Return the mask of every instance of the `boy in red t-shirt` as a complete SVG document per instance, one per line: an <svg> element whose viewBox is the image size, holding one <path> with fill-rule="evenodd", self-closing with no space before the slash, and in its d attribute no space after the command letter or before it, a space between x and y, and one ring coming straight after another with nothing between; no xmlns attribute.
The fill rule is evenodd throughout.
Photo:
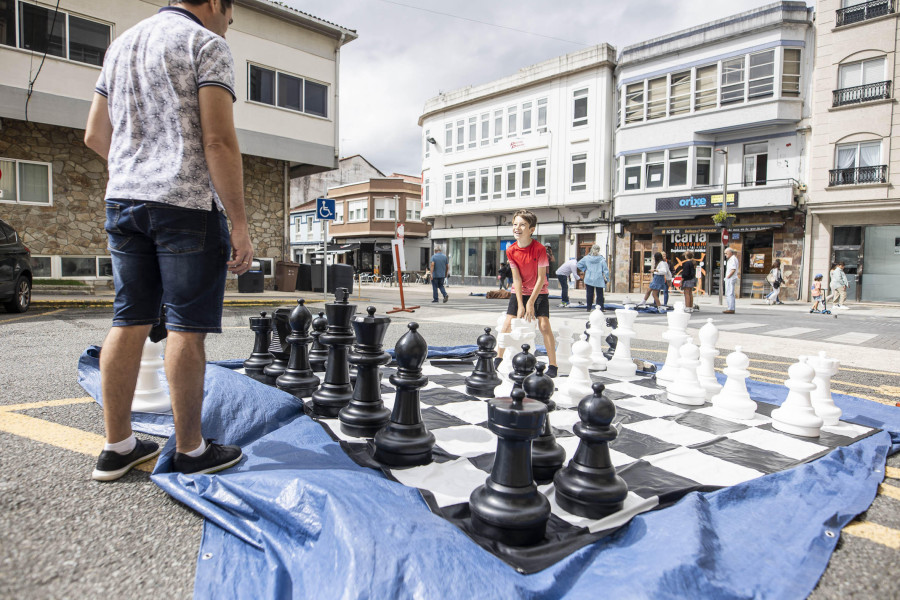
<svg viewBox="0 0 900 600"><path fill-rule="evenodd" d="M501 333L508 333L511 329L511 319L516 318L523 318L529 321L537 320L547 353L549 364L546 374L551 377L557 377L555 342L549 319L549 291L547 275L549 260L545 246L532 238L537 224L537 216L529 210L519 210L513 216L513 232L516 242L508 247L506 252L509 265L512 270L515 294L510 299L504 324ZM498 359L502 359L504 349L500 349Z"/></svg>

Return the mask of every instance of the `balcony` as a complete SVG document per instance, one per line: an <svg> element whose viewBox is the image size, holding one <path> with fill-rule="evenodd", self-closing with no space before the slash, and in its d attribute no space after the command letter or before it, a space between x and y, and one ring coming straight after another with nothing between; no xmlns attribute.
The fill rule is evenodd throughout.
<svg viewBox="0 0 900 600"><path fill-rule="evenodd" d="M894 13L896 0L869 0L871 1L841 8L836 11L836 22L835 26L839 27L856 23Z"/></svg>
<svg viewBox="0 0 900 600"><path fill-rule="evenodd" d="M837 107L863 103L876 100L889 99L891 96L891 81L885 81L835 90L833 92L833 107Z"/></svg>
<svg viewBox="0 0 900 600"><path fill-rule="evenodd" d="M886 183L887 165L872 166L842 169L834 169L829 171L829 186L876 184L881 183Z"/></svg>

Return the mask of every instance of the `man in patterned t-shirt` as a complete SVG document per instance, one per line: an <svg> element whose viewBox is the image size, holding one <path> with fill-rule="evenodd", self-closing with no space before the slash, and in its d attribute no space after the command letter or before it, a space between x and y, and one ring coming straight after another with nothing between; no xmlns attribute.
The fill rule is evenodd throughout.
<svg viewBox="0 0 900 600"><path fill-rule="evenodd" d="M243 456L239 447L215 444L202 438L201 417L205 368L205 335L220 332L226 271L241 275L249 269L253 254L244 207L241 157L233 121L234 69L231 53L224 36L231 22L233 0L185 0L165 8L121 34L107 50L88 119L84 143L108 160L109 180L106 193L106 225L116 290L113 325L100 354L101 389L107 442L91 477L104 481L118 479L136 465L159 454L158 444L135 439L129 418L144 343L164 304L168 336L165 363L174 418L176 449L172 468L185 473L212 473L237 463ZM223 209L232 223L230 234Z"/></svg>

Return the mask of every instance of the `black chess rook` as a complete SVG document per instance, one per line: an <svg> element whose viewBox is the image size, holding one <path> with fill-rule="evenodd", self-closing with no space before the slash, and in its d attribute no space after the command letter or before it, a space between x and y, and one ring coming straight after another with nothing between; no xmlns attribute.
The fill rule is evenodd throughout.
<svg viewBox="0 0 900 600"><path fill-rule="evenodd" d="M595 382L592 387L594 394L581 400L578 407L580 422L575 424L574 432L580 439L577 451L566 467L557 472L553 480L557 502L561 508L575 515L595 519L607 516L622 509L628 491L626 482L618 476L610 458L609 443L617 438L617 430L611 424L615 416L616 409L614 403L603 394L605 386Z"/></svg>
<svg viewBox="0 0 900 600"><path fill-rule="evenodd" d="M534 481L539 484L551 483L556 472L563 466L565 459L565 450L558 444L551 428L549 414L557 408L551 397L555 390L554 380L544 373L545 367L544 363L539 363L536 368L536 372L526 377L523 383L523 389L527 398L541 402L547 407L548 416L545 420L539 436L532 444L532 472Z"/></svg>
<svg viewBox="0 0 900 600"><path fill-rule="evenodd" d="M275 387L277 378L282 375L287 367L288 361L290 357L290 348L287 342L287 338L290 332L288 321L292 309L283 307L276 309L273 315L273 321L274 329L269 350L273 357L273 361L263 369L263 382Z"/></svg>
<svg viewBox="0 0 900 600"><path fill-rule="evenodd" d="M325 372L328 353L328 349L320 343L320 336L326 332L328 323L325 313L320 311L316 317L312 319L312 334L313 342L309 354L311 368L316 372Z"/></svg>
<svg viewBox="0 0 900 600"><path fill-rule="evenodd" d="M486 327L482 335L478 337L477 342L478 350L476 351L477 359L473 372L465 378L466 392L470 395L481 398L493 398L495 388L503 381L498 375L494 366L494 358L498 355L494 349L497 343L496 339L491 333L491 327Z"/></svg>
<svg viewBox="0 0 900 600"><path fill-rule="evenodd" d="M547 408L543 403L525 398L524 389L514 389L511 394L512 398L497 398L488 402L488 426L498 436L497 449L491 473L485 484L475 489L470 496L471 527L474 533L510 546L531 546L544 540L551 509L548 499L537 488L532 478L531 450L532 440L538 436L547 417Z"/></svg>
<svg viewBox="0 0 900 600"><path fill-rule="evenodd" d="M308 346L312 339L309 333L312 317L310 311L304 306L305 299L297 299L297 305L291 313L288 320L291 331L286 340L290 347L290 357L287 367L282 375L277 378L276 386L300 399L311 396L320 384L320 379L314 375L309 363L308 354Z"/></svg>
<svg viewBox="0 0 900 600"><path fill-rule="evenodd" d="M268 316L266 312L260 312L260 317L250 317L250 328L255 334L254 346L250 357L244 361L243 366L246 374L250 377L257 380L262 381L264 377L263 373L263 369L270 364L274 358L268 350L271 344L272 326L272 318Z"/></svg>
<svg viewBox="0 0 900 600"><path fill-rule="evenodd" d="M355 339L350 323L357 306L348 302L349 293L346 288L337 288L335 301L325 305L328 324L326 332L320 336L320 342L328 348L328 355L324 382L312 395L311 407L314 414L321 417L333 418L338 416L341 409L351 401L353 392L349 377L348 360L348 351Z"/></svg>
<svg viewBox="0 0 900 600"><path fill-rule="evenodd" d="M428 346L424 338L417 332L419 324L412 322L408 324L408 331L398 341L395 346L395 360L397 364L397 372L391 375L389 380L396 388L395 400L389 423L376 433L373 442L375 460L389 466L411 466L427 464L432 461L432 450L436 441L434 435L427 430L422 419L419 394L421 388L428 384L428 378L422 375L422 368L427 356Z"/></svg>
<svg viewBox="0 0 900 600"><path fill-rule="evenodd" d="M357 341L348 358L350 364L356 366L357 376L350 403L340 410L339 417L342 432L356 437L371 438L390 421L391 411L384 406L381 396L381 377L380 368L390 362L390 355L383 351L383 341L391 319L385 316L375 316L375 306L368 306L366 316L357 315L352 322Z"/></svg>
<svg viewBox="0 0 900 600"><path fill-rule="evenodd" d="M513 371L509 375L509 379L514 382L513 389L522 389L522 383L527 376L534 372L537 361L535 356L529 353L530 345L524 343L521 347L522 351L514 356L512 360Z"/></svg>

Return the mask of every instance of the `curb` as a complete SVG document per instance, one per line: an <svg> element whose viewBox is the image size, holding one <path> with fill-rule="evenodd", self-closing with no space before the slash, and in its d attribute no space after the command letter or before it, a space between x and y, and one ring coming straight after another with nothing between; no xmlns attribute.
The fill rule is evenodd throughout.
<svg viewBox="0 0 900 600"><path fill-rule="evenodd" d="M77 299L46 299L44 300L32 300L31 307L52 308L71 308L76 307L90 308L99 307L113 307L113 300ZM243 307L266 306L275 306L290 305L292 300L295 302L297 298L289 297L267 299L263 298L255 299L225 299L223 305L226 306L238 306ZM318 304L326 302L322 299L306 299L306 304ZM368 301L369 299L363 297L362 301Z"/></svg>

